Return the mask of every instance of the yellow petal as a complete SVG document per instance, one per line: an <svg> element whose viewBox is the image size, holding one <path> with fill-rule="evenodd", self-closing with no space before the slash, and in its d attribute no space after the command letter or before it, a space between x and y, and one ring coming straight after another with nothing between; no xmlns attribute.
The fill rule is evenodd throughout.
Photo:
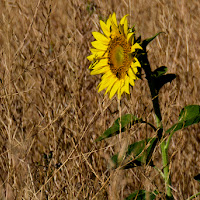
<svg viewBox="0 0 200 200"><path fill-rule="evenodd" d="M112 19L115 25L117 26L117 21L115 11L112 15Z"/></svg>
<svg viewBox="0 0 200 200"><path fill-rule="evenodd" d="M106 52L105 54L105 50L91 49L89 50L91 51L94 58L94 59L98 59L96 60L106 58L108 57L108 55Z"/></svg>
<svg viewBox="0 0 200 200"><path fill-rule="evenodd" d="M109 84L105 93L106 94L110 91L112 87L115 83L115 82L119 80L114 76L113 76L109 79L111 79L110 84Z"/></svg>
<svg viewBox="0 0 200 200"><path fill-rule="evenodd" d="M129 67L128 74L131 79L135 79L136 77L135 73L131 67L130 69ZM137 68L136 67L136 69L137 69Z"/></svg>
<svg viewBox="0 0 200 200"><path fill-rule="evenodd" d="M134 50L136 49L141 49L142 51L142 47L137 43L135 43L131 48L131 53L136 51Z"/></svg>
<svg viewBox="0 0 200 200"><path fill-rule="evenodd" d="M127 18L124 24L124 31L126 37L128 33L128 25Z"/></svg>
<svg viewBox="0 0 200 200"><path fill-rule="evenodd" d="M125 81L121 86L120 93L121 91L121 95L122 95L125 89Z"/></svg>
<svg viewBox="0 0 200 200"><path fill-rule="evenodd" d="M141 67L141 65L137 58L135 56L134 60L135 58L135 62L132 62L131 66L133 69L137 67Z"/></svg>
<svg viewBox="0 0 200 200"><path fill-rule="evenodd" d="M135 63L132 63L131 67L132 69L134 74L135 74L135 78L133 79L138 79L138 77L136 75L138 73L138 69L137 68L142 66L140 64L139 61ZM138 66L139 65L141 66Z"/></svg>
<svg viewBox="0 0 200 200"><path fill-rule="evenodd" d="M92 62L89 66L89 69L92 69L93 68L93 64Z"/></svg>
<svg viewBox="0 0 200 200"><path fill-rule="evenodd" d="M99 41L95 41L91 42L92 46L96 48L97 49L103 50L107 50L108 46L103 44Z"/></svg>
<svg viewBox="0 0 200 200"><path fill-rule="evenodd" d="M119 24L118 28L121 34L124 34L124 25Z"/></svg>
<svg viewBox="0 0 200 200"><path fill-rule="evenodd" d="M105 23L101 20L100 21L100 25L102 29L102 30L107 37L111 36L110 35L110 31Z"/></svg>
<svg viewBox="0 0 200 200"><path fill-rule="evenodd" d="M98 85L99 89L98 88L98 92L100 92L106 88L107 86L107 85L102 83L103 82L100 82L101 84Z"/></svg>
<svg viewBox="0 0 200 200"><path fill-rule="evenodd" d="M91 75L95 75L107 72L110 68L107 66L103 67L102 68L91 71L90 75L91 73Z"/></svg>
<svg viewBox="0 0 200 200"><path fill-rule="evenodd" d="M129 94L130 94L129 89L129 78L130 77L126 76L124 87L124 91Z"/></svg>
<svg viewBox="0 0 200 200"><path fill-rule="evenodd" d="M136 76L136 75L138 71L138 69L137 68L133 68L133 71L135 75L135 79L134 77L135 80L139 78Z"/></svg>
<svg viewBox="0 0 200 200"><path fill-rule="evenodd" d="M129 81L130 85L134 86L135 84L134 80L130 78L129 77Z"/></svg>
<svg viewBox="0 0 200 200"><path fill-rule="evenodd" d="M123 93L124 92L123 89L125 83L123 79L121 79L120 82L120 86L118 90L118 99L121 99L121 96Z"/></svg>
<svg viewBox="0 0 200 200"><path fill-rule="evenodd" d="M115 94L120 87L121 83L118 79L118 81L116 81L112 88L110 92L109 98L111 99Z"/></svg>
<svg viewBox="0 0 200 200"><path fill-rule="evenodd" d="M98 59L102 58L103 60L105 53L106 52L99 52L94 54L93 54L96 60L97 59Z"/></svg>
<svg viewBox="0 0 200 200"><path fill-rule="evenodd" d="M124 24L126 19L127 19L128 14L126 15L120 20L120 24Z"/></svg>
<svg viewBox="0 0 200 200"><path fill-rule="evenodd" d="M104 74L101 78L102 79L107 78L112 75L113 75L111 71L110 70Z"/></svg>
<svg viewBox="0 0 200 200"><path fill-rule="evenodd" d="M119 28L118 27L115 13L112 14L114 15L110 15L108 20L107 23L110 24L110 29L112 33L112 35L117 34L121 34L119 32Z"/></svg>
<svg viewBox="0 0 200 200"><path fill-rule="evenodd" d="M109 39L102 34L98 32L94 32L92 33L95 39L107 45L108 45L109 41Z"/></svg>
<svg viewBox="0 0 200 200"><path fill-rule="evenodd" d="M96 70L101 68L105 66L108 66L108 60L106 59L101 59L100 61L96 61L98 62L94 65L93 69Z"/></svg>
<svg viewBox="0 0 200 200"><path fill-rule="evenodd" d="M100 92L110 85L111 83L112 85L113 80L111 75L110 77L102 79L102 80L99 85L99 89L98 92Z"/></svg>
<svg viewBox="0 0 200 200"><path fill-rule="evenodd" d="M88 56L87 55L87 59L90 61L93 61L95 56L93 53L92 55Z"/></svg>
<svg viewBox="0 0 200 200"><path fill-rule="evenodd" d="M95 54L93 53L105 52L104 50L94 49L96 48L90 48L91 53L92 53Z"/></svg>
<svg viewBox="0 0 200 200"><path fill-rule="evenodd" d="M106 23L107 27L107 29L110 31L111 22L109 17Z"/></svg>
<svg viewBox="0 0 200 200"><path fill-rule="evenodd" d="M135 44L134 43L135 38L133 36L132 38L131 45Z"/></svg>
<svg viewBox="0 0 200 200"><path fill-rule="evenodd" d="M135 38L133 37L134 35L133 31L131 34L130 32L127 36L127 42L129 42L129 40Z"/></svg>
<svg viewBox="0 0 200 200"><path fill-rule="evenodd" d="M97 60L107 58L108 55L106 55L108 54L103 51L100 51L100 52L92 54L94 57L94 61L96 59Z"/></svg>

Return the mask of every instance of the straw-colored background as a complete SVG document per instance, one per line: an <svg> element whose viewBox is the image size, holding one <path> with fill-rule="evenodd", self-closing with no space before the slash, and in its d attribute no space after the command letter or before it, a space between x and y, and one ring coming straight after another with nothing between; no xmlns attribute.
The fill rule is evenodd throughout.
<svg viewBox="0 0 200 200"><path fill-rule="evenodd" d="M164 193L164 184L158 173L154 169L147 167L142 167L124 171L120 170L109 170L110 156L121 149L125 149L128 144L154 134L152 130L143 125L138 125L122 135L96 143L95 139L109 127L119 115L119 109L123 114L131 113L155 123L149 91L145 78L136 82L136 86L132 89L130 97L123 96L120 108L116 98L109 100L103 93L98 93L96 88L100 80L100 76L91 76L88 69L89 63L86 58L89 54L90 43L93 39L91 32L100 30L99 19L105 20L111 12L116 12L118 21L124 14L129 14L129 25L135 25L138 34L144 38L153 36L156 32L165 31L158 38L149 45L149 58L153 69L162 65L167 66L170 73L176 73L177 77L173 82L163 87L160 93L160 100L163 117L163 123L166 129L176 122L181 108L189 104L200 104L200 4L198 0L181 0L177 1L157 0L114 0L110 1L62 0L27 0L17 1L0 1L0 102L0 199L105 199L123 199L136 189L145 189L151 191L157 188ZM177 132L173 137L170 148L170 168L172 179L173 194L177 200L182 200L199 191L200 185L192 178L200 172L200 125L195 125L182 131ZM161 168L159 148L153 158L157 165Z"/></svg>

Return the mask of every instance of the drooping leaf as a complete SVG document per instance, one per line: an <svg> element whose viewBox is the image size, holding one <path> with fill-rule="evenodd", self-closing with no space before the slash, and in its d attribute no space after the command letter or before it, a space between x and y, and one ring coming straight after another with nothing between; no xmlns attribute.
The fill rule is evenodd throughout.
<svg viewBox="0 0 200 200"><path fill-rule="evenodd" d="M105 131L96 141L100 141L106 138L107 138L111 137L120 133L120 118L119 118L114 122L113 126L112 126ZM126 114L121 117L121 132L124 132L127 127L134 124L135 123L137 123L141 121L142 120L138 118L131 114Z"/></svg>
<svg viewBox="0 0 200 200"><path fill-rule="evenodd" d="M153 162L151 161L151 157L154 149L157 143L158 139L156 138L147 138L149 139L139 141L132 144L128 146L128 149L124 157L119 157L119 154L114 155L111 159L112 160L114 165L113 167L116 168L120 166L122 166L123 169L127 169L143 165L147 165L153 166Z"/></svg>
<svg viewBox="0 0 200 200"><path fill-rule="evenodd" d="M158 68L152 72L152 76L157 77L159 77L163 75L167 72L167 67L163 66L162 66Z"/></svg>
<svg viewBox="0 0 200 200"><path fill-rule="evenodd" d="M177 123L175 124L170 128L166 131L166 133L170 133L171 131L175 132L181 129L189 126L200 122L200 106L198 105L189 105L187 106L181 110L179 117L179 119Z"/></svg>
<svg viewBox="0 0 200 200"><path fill-rule="evenodd" d="M128 126L129 127L137 123L145 123L149 125L156 131L156 128L151 124L147 122L142 120L141 118L137 118L137 117L131 114L126 114L121 117L121 119L119 118L115 121L113 125L109 128L98 138L97 139L96 141L100 141L107 138L111 137L120 133L120 128L121 128L121 132L124 132ZM121 126L120 125L121 123Z"/></svg>
<svg viewBox="0 0 200 200"><path fill-rule="evenodd" d="M200 174L199 174L195 176L194 179L198 181L200 184Z"/></svg>
<svg viewBox="0 0 200 200"><path fill-rule="evenodd" d="M165 75L161 75L155 78L155 84L157 91L159 91L163 85L164 85L169 82L170 82L176 78L176 75L174 74L167 74Z"/></svg>
<svg viewBox="0 0 200 200"><path fill-rule="evenodd" d="M152 37L144 40L143 41L141 45L143 48L144 49L146 49L146 46L153 40L161 33L165 33L164 32L160 32L158 33Z"/></svg>
<svg viewBox="0 0 200 200"><path fill-rule="evenodd" d="M135 38L135 43L140 43L141 41L141 34L136 40Z"/></svg>
<svg viewBox="0 0 200 200"><path fill-rule="evenodd" d="M153 78L155 82L155 86L158 93L159 91L160 90L162 86L176 78L176 75L174 74L166 74L165 76L165 74L167 71L167 67L163 66L160 67L153 71L151 75Z"/></svg>
<svg viewBox="0 0 200 200"><path fill-rule="evenodd" d="M152 200L156 199L156 195L159 193L157 192L156 191L152 193L153 192L149 192L144 190L138 190L128 196L125 200Z"/></svg>
<svg viewBox="0 0 200 200"><path fill-rule="evenodd" d="M96 141L100 141L113 136L119 134L119 124L118 126L115 122L112 127L108 128L101 136L96 139Z"/></svg>

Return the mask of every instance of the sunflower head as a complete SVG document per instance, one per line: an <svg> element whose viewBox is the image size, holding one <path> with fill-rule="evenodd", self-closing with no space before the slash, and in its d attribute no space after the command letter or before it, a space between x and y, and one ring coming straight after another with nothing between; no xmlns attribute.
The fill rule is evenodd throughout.
<svg viewBox="0 0 200 200"><path fill-rule="evenodd" d="M96 40L91 43L94 48L91 48L90 50L92 54L86 58L93 62L89 67L91 70L91 75L102 74L101 81L98 86L99 88L98 92L106 89L105 94L109 92L109 97L111 98L117 93L119 100L124 92L130 94L129 89L130 85L134 86L134 81L138 78L136 74L138 73L138 67L142 67L139 62L134 53L138 49L143 49L137 42L134 42L135 34L132 30L128 28L127 15L126 15L121 19L119 25L117 22L115 13L113 13L109 18L106 23L100 20L100 23L103 33L97 32L92 33Z"/></svg>

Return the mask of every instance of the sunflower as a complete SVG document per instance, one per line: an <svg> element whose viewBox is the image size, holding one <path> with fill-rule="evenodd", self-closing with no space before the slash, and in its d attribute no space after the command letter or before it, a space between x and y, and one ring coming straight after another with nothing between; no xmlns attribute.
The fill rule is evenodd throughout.
<svg viewBox="0 0 200 200"><path fill-rule="evenodd" d="M127 15L124 16L120 21L119 25L117 24L116 15L114 12L112 15L110 15L106 23L100 20L100 25L102 29L103 33L97 32L92 33L96 41L90 42L94 48L91 48L90 50L92 54L86 58L93 63L89 67L91 70L91 75L103 74L101 81L98 86L98 92L106 89L105 94L109 92L110 100L117 92L119 100L124 92L130 94L129 89L129 85L134 86L134 81L139 78L135 75L138 73L138 67L141 67L140 63L134 55L135 49L143 49L138 43L134 43L134 38L135 34L132 30L128 28Z"/></svg>

